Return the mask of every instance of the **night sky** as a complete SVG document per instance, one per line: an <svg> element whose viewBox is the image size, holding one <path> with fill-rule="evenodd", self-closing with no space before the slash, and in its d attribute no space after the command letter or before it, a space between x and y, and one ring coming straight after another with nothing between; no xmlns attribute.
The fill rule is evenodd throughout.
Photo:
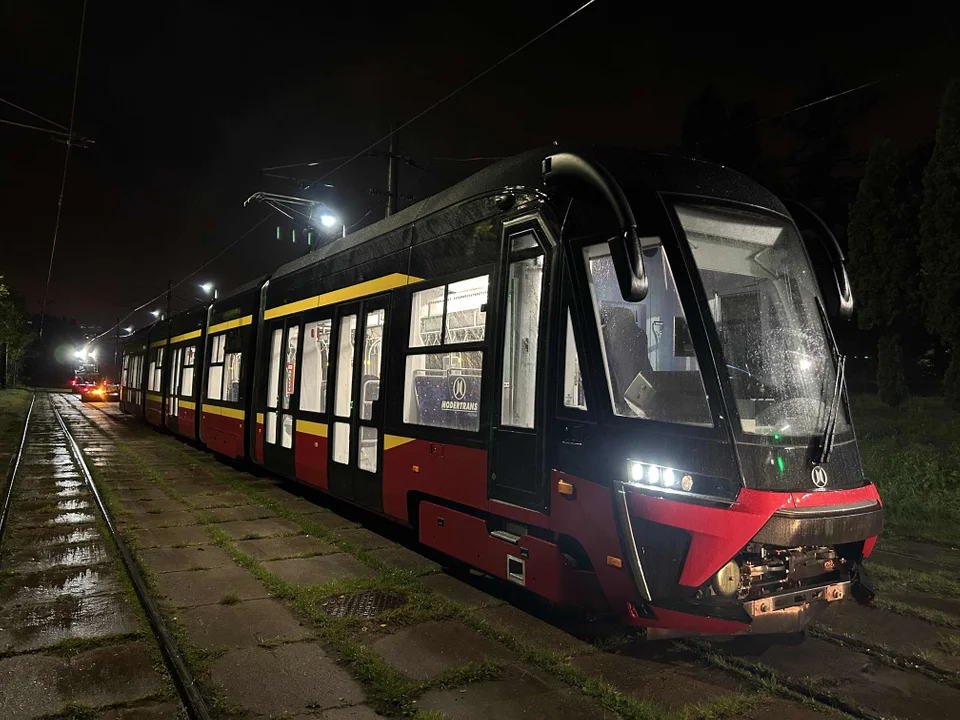
<svg viewBox="0 0 960 720"><path fill-rule="evenodd" d="M48 312L108 326L225 247L269 211L265 206L243 207L243 199L259 189L295 194L297 187L257 175L263 167L353 154L496 61L578 6L580 2L468 3L345 3L261 4L168 2L147 6L90 1L84 42L74 131L97 141L91 148L72 150ZM401 168L401 192L424 198L484 165L435 158L509 155L557 139L661 149L678 146L686 107L707 85L715 87L729 105L752 100L762 117L780 114L812 98L828 76L842 89L884 78L868 91L871 108L847 131L851 157L863 158L875 137L888 136L904 147L933 139L940 93L958 66L951 22L920 18L790 18L786 25L744 23L687 13L680 19L642 17L624 9L634 4L602 0L402 132L401 151L426 169ZM0 125L0 274L38 312L43 295L65 148L43 133ZM66 125L68 121L82 0L3 0L0 12L0 97ZM224 289L271 270L304 250L276 237L276 222L268 221L209 268L176 290L175 309L193 304L200 282L211 280ZM385 186L385 160L361 158L326 180L337 187L317 193L351 222L379 220L386 200L367 191ZM767 160L788 158L795 140L783 121L762 123L760 137ZM33 124L39 121L0 104L0 118ZM140 327L150 319L144 310L127 323Z"/></svg>

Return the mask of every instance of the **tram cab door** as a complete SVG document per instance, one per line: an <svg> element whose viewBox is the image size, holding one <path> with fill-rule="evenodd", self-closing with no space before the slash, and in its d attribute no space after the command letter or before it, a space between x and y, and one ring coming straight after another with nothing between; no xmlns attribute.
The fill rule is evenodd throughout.
<svg viewBox="0 0 960 720"><path fill-rule="evenodd" d="M499 383L491 425L491 458L489 467L488 492L491 499L541 511L547 508L546 482L544 477L542 432L543 404L539 398L538 379L545 377L538 369L545 365L541 340L545 333L547 260L542 244L542 230L528 221L505 227L505 266L501 271L499 361L498 365Z"/></svg>
<svg viewBox="0 0 960 720"><path fill-rule="evenodd" d="M265 325L269 351L266 384L266 405L264 415L264 460L267 467L288 477L295 477L295 415L296 401L295 396L299 343L299 319L297 315L268 321Z"/></svg>
<svg viewBox="0 0 960 720"><path fill-rule="evenodd" d="M333 386L328 443L328 488L332 493L377 511L382 509L383 410L380 400L384 365L383 353L388 306L388 296L379 296L340 306L334 319L331 347Z"/></svg>

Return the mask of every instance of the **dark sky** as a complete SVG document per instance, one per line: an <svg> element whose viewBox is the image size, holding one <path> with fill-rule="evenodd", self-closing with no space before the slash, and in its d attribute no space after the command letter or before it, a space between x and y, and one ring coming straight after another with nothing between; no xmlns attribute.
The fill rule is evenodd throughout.
<svg viewBox="0 0 960 720"><path fill-rule="evenodd" d="M409 118L570 12L580 2L431 2L382 4L365 2L259 3L166 2L147 5L91 1L88 8L75 123L76 132L96 140L94 147L72 150L48 312L108 325L217 253L264 215L264 206L243 207L243 200L257 189L294 193L296 188L257 176L261 167L353 154L387 132L391 121ZM864 154L876 136L891 136L904 147L933 138L939 97L957 59L950 22L908 17L832 19L824 31L824 15L757 24L686 13L679 19L645 17L627 10L635 3L600 1L402 132L401 149L427 170L402 169L401 191L423 198L481 166L432 158L507 155L557 139L657 148L678 146L686 106L710 84L731 104L752 100L762 117L784 112L815 95L825 75L844 88L894 76L869 91L873 106L848 132L852 155ZM44 134L0 125L0 275L38 311L43 295L65 148ZM82 0L0 0L0 96L67 125ZM177 308L191 303L198 283L211 279L224 289L271 270L301 252L288 241L276 241L276 222L269 221L178 291ZM382 217L384 200L366 191L384 186L385 161L361 157L327 180L337 187L323 196L351 222ZM793 138L782 121L760 126L765 153L775 160L790 153ZM0 118L32 123L36 121L0 104ZM141 327L149 318L143 311L129 323Z"/></svg>

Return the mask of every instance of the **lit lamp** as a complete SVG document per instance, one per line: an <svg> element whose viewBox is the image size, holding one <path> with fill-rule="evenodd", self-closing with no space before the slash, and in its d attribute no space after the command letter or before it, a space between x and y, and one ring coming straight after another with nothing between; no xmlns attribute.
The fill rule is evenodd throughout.
<svg viewBox="0 0 960 720"><path fill-rule="evenodd" d="M218 292L212 282L207 282L198 286L208 295L212 295L213 299L216 300L218 296Z"/></svg>

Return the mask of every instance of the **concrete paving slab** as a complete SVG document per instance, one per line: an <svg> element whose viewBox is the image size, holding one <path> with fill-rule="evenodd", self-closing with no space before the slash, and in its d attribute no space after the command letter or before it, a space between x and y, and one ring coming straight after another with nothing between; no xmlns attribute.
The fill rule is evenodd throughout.
<svg viewBox="0 0 960 720"><path fill-rule="evenodd" d="M355 706L331 709L323 712L320 717L324 720L376 720L387 717L377 713L366 705L355 705Z"/></svg>
<svg viewBox="0 0 960 720"><path fill-rule="evenodd" d="M222 523L218 526L236 539L251 539L289 535L302 534L299 526L291 521L279 518L270 518L261 520L237 521Z"/></svg>
<svg viewBox="0 0 960 720"><path fill-rule="evenodd" d="M211 539L203 526L193 525L190 526L146 529L130 531L130 535L144 548L163 547L169 547L181 545L200 545L210 543Z"/></svg>
<svg viewBox="0 0 960 720"><path fill-rule="evenodd" d="M235 507L250 504L250 499L244 495L232 492L224 492L218 489L204 494L190 497L190 501L193 506L200 509L207 509L229 507ZM218 488L223 488L221 484Z"/></svg>
<svg viewBox="0 0 960 720"><path fill-rule="evenodd" d="M348 577L364 577L373 576L375 572L350 555L345 553L339 553L305 558L294 558L264 562L266 568L288 582L300 585L318 585Z"/></svg>
<svg viewBox="0 0 960 720"><path fill-rule="evenodd" d="M423 585L427 588L450 600L460 603L472 609L495 606L504 604L503 600L480 590L465 582L447 574L437 574L423 579Z"/></svg>
<svg viewBox="0 0 960 720"><path fill-rule="evenodd" d="M168 496L159 489L154 488L142 491L133 491L129 490L119 491L113 491L112 495L117 501L125 507L134 506L142 503L146 505L165 502L174 503Z"/></svg>
<svg viewBox="0 0 960 720"><path fill-rule="evenodd" d="M352 528L338 531L336 535L362 549L369 550L391 547L395 547L397 544L389 540L380 535L365 528Z"/></svg>
<svg viewBox="0 0 960 720"><path fill-rule="evenodd" d="M170 547L146 549L141 551L139 555L153 573L162 573L212 568L232 565L233 561L224 551L213 545L192 545L187 547L177 548Z"/></svg>
<svg viewBox="0 0 960 720"><path fill-rule="evenodd" d="M124 504L125 508L130 515L136 517L147 515L154 515L163 512L183 511L185 508L183 503L166 497L162 498L145 500L143 495L127 500Z"/></svg>
<svg viewBox="0 0 960 720"><path fill-rule="evenodd" d="M717 670L681 660L672 660L668 657L660 656L655 659L644 659L621 654L600 652L574 658L570 664L590 676L600 677L626 695L655 702L669 709L679 709L687 705L713 701L722 696L750 689L743 683L739 683L734 677Z"/></svg>
<svg viewBox="0 0 960 720"><path fill-rule="evenodd" d="M314 511L301 514L305 520L309 521L329 530L339 530L359 527L357 523L328 510L318 509Z"/></svg>
<svg viewBox="0 0 960 720"><path fill-rule="evenodd" d="M439 564L421 554L402 546L387 548L372 551L370 555L384 563L387 567L414 572L419 575L426 575L440 572L442 568Z"/></svg>
<svg viewBox="0 0 960 720"><path fill-rule="evenodd" d="M296 713L308 710L325 709L361 703L365 698L361 686L331 660L317 643L295 643L268 649L259 647L231 650L218 659L211 668L210 677L223 691L229 702L247 711L273 716L284 713Z"/></svg>
<svg viewBox="0 0 960 720"><path fill-rule="evenodd" d="M99 594L84 596L65 595L51 602L4 607L0 610L0 652L22 651L33 650L49 646L69 638L92 638L137 632L139 628L138 619L124 594Z"/></svg>
<svg viewBox="0 0 960 720"><path fill-rule="evenodd" d="M33 573L26 573L5 578L0 584L0 607L9 608L23 604L43 603L57 600L65 596L82 597L93 595L111 594L120 593L122 589L110 565L102 565L89 568L65 568Z"/></svg>
<svg viewBox="0 0 960 720"><path fill-rule="evenodd" d="M465 688L431 691L424 695L417 704L421 710L433 710L458 720L488 720L492 718L528 718L532 720L579 720L583 718L614 720L617 716L596 702L579 693L527 670L513 669L503 679L472 684Z"/></svg>
<svg viewBox="0 0 960 720"><path fill-rule="evenodd" d="M16 573L35 572L57 567L93 566L105 563L112 559L104 544L101 537L90 541L73 544L20 547L4 554L4 570Z"/></svg>
<svg viewBox="0 0 960 720"><path fill-rule="evenodd" d="M179 614L179 618L187 628L191 642L203 648L232 647L254 647L264 642L279 641L297 641L311 638L313 634L309 628L302 625L296 617L279 601L267 598L240 602L232 605L213 604L186 609Z"/></svg>
<svg viewBox="0 0 960 720"><path fill-rule="evenodd" d="M56 656L39 653L14 656L0 660L0 716L6 720L17 720L55 712L71 701L82 703L95 707L134 701L155 695L162 689L160 677L153 666L154 661L145 643L132 642L96 648L70 656Z"/></svg>
<svg viewBox="0 0 960 720"><path fill-rule="evenodd" d="M229 566L206 570L164 573L156 576L155 581L159 592L177 607L187 607L220 602L226 595L242 600L246 600L268 597L267 591L255 578L246 571L236 566Z"/></svg>
<svg viewBox="0 0 960 720"><path fill-rule="evenodd" d="M328 554L340 552L336 546L312 536L304 535L246 540L238 541L237 546L242 552L261 560L271 560L312 555Z"/></svg>
<svg viewBox="0 0 960 720"><path fill-rule="evenodd" d="M511 605L505 605L497 607L486 608L476 611L477 616L496 628L509 633L537 649L552 650L571 655L585 654L595 652L594 648L563 631Z"/></svg>
<svg viewBox="0 0 960 720"><path fill-rule="evenodd" d="M379 638L372 643L372 650L398 671L414 680L425 680L468 661L480 661L485 659L512 660L515 656L498 643L475 632L458 622L443 621L422 623Z"/></svg>
<svg viewBox="0 0 960 720"><path fill-rule="evenodd" d="M186 718L186 711L179 704L170 702L158 703L151 702L143 706L111 709L96 715L96 720L166 720Z"/></svg>
<svg viewBox="0 0 960 720"><path fill-rule="evenodd" d="M217 522L222 522L252 520L263 519L274 517L275 513L260 505L242 505L231 507L221 507L211 508L204 511L208 517Z"/></svg>
<svg viewBox="0 0 960 720"><path fill-rule="evenodd" d="M175 527L189 526L198 524L198 520L191 512L184 510L177 510L173 511L131 515L130 519L139 526L145 529Z"/></svg>

